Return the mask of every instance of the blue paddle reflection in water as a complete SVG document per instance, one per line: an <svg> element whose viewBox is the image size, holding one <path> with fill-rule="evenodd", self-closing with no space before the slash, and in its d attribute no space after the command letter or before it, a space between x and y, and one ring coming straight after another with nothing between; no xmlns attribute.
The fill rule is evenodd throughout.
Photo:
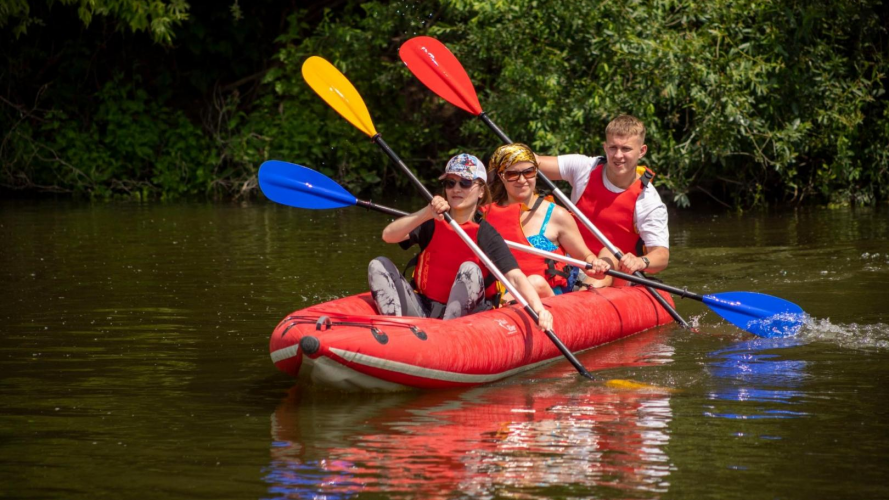
<svg viewBox="0 0 889 500"><path fill-rule="evenodd" d="M720 388L709 393L710 400L734 401L752 404L735 405L736 411L730 412L705 412L706 416L731 419L776 419L805 417L808 413L775 407L772 405L794 405L804 394L796 389L808 375L805 370L806 361L787 359L774 351L798 346L804 343L797 339L757 339L735 344L730 347L711 352L708 356L712 359L708 364L711 374L719 380Z"/></svg>

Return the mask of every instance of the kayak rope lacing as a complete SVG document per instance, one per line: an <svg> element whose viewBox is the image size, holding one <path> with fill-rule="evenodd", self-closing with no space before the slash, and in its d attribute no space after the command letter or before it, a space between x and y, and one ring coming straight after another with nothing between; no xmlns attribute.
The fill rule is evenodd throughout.
<svg viewBox="0 0 889 500"><path fill-rule="evenodd" d="M280 337L284 337L291 328L300 324L315 324L317 331L324 331L332 329L335 326L349 326L363 328L368 328L373 336L382 343L386 343L388 336L378 326L409 328L415 336L421 340L427 340L427 334L414 324L395 321L375 320L367 322L349 321L335 321L331 319L329 315L314 316L304 315L292 315L283 320L291 323L285 328ZM381 339L387 339L382 342Z"/></svg>

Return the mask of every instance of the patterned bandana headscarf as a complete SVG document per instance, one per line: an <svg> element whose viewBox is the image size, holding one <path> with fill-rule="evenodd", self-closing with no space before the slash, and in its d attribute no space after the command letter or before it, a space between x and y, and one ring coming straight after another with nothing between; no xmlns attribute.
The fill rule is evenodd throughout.
<svg viewBox="0 0 889 500"><path fill-rule="evenodd" d="M501 146L494 152L489 162L490 170L499 174L514 164L525 161L530 162L536 167L538 167L537 161L533 153L529 147L522 143L514 143Z"/></svg>

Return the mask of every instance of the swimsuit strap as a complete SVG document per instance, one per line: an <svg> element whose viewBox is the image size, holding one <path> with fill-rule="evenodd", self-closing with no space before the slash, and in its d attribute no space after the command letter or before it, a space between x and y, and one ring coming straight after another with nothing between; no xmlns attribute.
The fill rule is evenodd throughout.
<svg viewBox="0 0 889 500"><path fill-rule="evenodd" d="M543 237L549 221L555 207L555 203L550 203L550 205L545 216L545 218L542 223L541 228L538 234Z"/></svg>

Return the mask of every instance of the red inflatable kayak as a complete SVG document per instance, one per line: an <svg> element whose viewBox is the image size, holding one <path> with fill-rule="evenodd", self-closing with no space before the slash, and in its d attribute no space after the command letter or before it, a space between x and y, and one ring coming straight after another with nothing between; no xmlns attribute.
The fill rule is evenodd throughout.
<svg viewBox="0 0 889 500"><path fill-rule="evenodd" d="M312 306L292 313L277 326L270 339L271 359L280 370L304 382L350 390L373 391L394 391L415 388L427 389L472 386L491 382L564 358L543 332L539 331L520 306L509 306L447 321L426 318L378 316L370 294L364 293ZM645 289L638 287L608 288L571 293L543 299L555 319L553 330L573 353L611 342L653 327L671 322L672 318Z"/></svg>

